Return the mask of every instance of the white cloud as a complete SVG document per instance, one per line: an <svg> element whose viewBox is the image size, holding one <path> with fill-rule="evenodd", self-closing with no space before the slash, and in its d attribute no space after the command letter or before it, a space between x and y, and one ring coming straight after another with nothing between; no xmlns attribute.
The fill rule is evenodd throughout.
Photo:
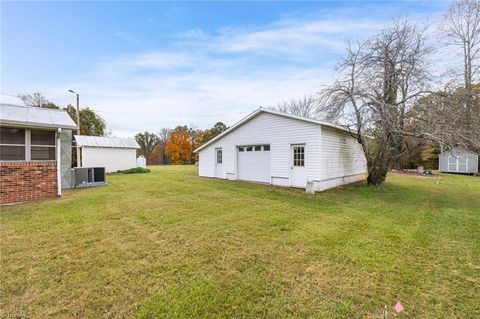
<svg viewBox="0 0 480 319"><path fill-rule="evenodd" d="M310 21L294 20L284 20L277 22L270 26L251 32L235 29L227 28L222 30L218 45L225 51L241 52L255 50L305 55L313 51L315 52L320 49L328 49L337 52L342 50L345 46L345 41L347 34L351 37L354 32L356 37L370 33L381 28L384 24L379 22L365 19L354 19L333 18Z"/></svg>
<svg viewBox="0 0 480 319"><path fill-rule="evenodd" d="M105 66L110 66L116 68L129 68L133 69L137 68L160 69L171 69L185 66L189 66L193 64L196 60L194 56L185 53L163 52L154 52L150 53L147 53L123 57L121 57L105 63Z"/></svg>
<svg viewBox="0 0 480 319"><path fill-rule="evenodd" d="M385 23L381 20L372 20L364 18L352 18L326 15L307 19L283 19L262 27L250 28L236 26L225 27L214 33L208 33L200 29L195 29L179 34L175 42L156 51L105 58L103 62L88 72L67 83L45 84L36 88L51 97L60 97L59 104L73 103L64 87L72 88L81 93L81 106L93 106L105 120L116 136L131 136L140 131L158 132L162 127L171 127L182 124L193 124L201 128L209 127L219 120L231 125L260 106L274 106L280 101L300 97L307 93L313 93L330 80L333 70L331 58L343 51L345 39L363 37L379 30Z"/></svg>
<svg viewBox="0 0 480 319"><path fill-rule="evenodd" d="M226 26L214 33L209 33L197 28L179 34L178 45L182 47L194 47L206 50L214 50L221 53L261 53L289 55L292 59L296 56L308 56L317 54L321 50L339 52L344 49L346 38L355 39L365 37L382 28L388 22L388 18L375 20L367 18L347 16L343 11L318 14L310 18L295 19L291 18L278 20L270 24L258 27L232 26Z"/></svg>
<svg viewBox="0 0 480 319"><path fill-rule="evenodd" d="M181 124L193 124L201 128L208 128L218 121L223 121L228 125L234 124L237 120L260 106L271 106L282 100L301 96L307 92L314 92L318 86L318 82L326 78L328 70L307 70L291 68L284 68L275 72L253 72L240 78L226 72L217 72L206 70L183 75L173 74L144 76L140 75L132 75L126 80L113 82L109 80L102 82L98 80L67 84L81 93L81 105L94 107L107 122L115 135L122 136L131 136L139 131L157 131L163 127L171 127ZM62 91L50 90L46 86L43 90L49 96L61 96Z"/></svg>

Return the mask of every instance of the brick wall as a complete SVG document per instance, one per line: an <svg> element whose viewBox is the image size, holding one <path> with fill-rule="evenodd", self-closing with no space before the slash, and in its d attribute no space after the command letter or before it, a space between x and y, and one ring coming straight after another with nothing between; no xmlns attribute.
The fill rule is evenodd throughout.
<svg viewBox="0 0 480 319"><path fill-rule="evenodd" d="M57 179L56 162L0 162L0 204L14 203L37 199L57 197Z"/></svg>

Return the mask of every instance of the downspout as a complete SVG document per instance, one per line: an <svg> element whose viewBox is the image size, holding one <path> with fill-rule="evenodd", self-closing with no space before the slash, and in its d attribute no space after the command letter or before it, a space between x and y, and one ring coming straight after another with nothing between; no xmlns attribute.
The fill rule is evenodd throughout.
<svg viewBox="0 0 480 319"><path fill-rule="evenodd" d="M61 182L61 135L62 129L60 128L58 128L57 135L57 195L60 196L61 196L61 189L62 191Z"/></svg>

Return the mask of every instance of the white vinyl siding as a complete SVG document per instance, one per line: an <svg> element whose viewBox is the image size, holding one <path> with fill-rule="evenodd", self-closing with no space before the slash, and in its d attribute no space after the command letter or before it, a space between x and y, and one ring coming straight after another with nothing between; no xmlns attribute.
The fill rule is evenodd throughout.
<svg viewBox="0 0 480 319"><path fill-rule="evenodd" d="M108 148L86 147L85 146L81 148L81 153L82 167L105 167L106 172L115 172L118 170L124 170L136 167L136 149L128 148Z"/></svg>
<svg viewBox="0 0 480 319"><path fill-rule="evenodd" d="M363 179L366 172L366 161L361 146L351 134L340 129L289 116L266 112L262 112L246 121L199 151L199 176L235 179L244 179L267 182L276 185L305 187L306 180L314 182L315 189L322 190ZM269 157L255 158L255 146L270 145ZM215 151L218 147L222 149L222 171L216 170L215 159ZM295 145L303 147L304 153L297 154L297 166L294 160ZM242 174L248 170L248 175ZM252 156L245 155L250 152Z"/></svg>
<svg viewBox="0 0 480 319"><path fill-rule="evenodd" d="M322 174L322 180L325 180L366 173L366 160L361 146L355 138L348 133L326 127L322 127L321 152Z"/></svg>
<svg viewBox="0 0 480 319"><path fill-rule="evenodd" d="M223 176L220 178L226 178L227 174L236 176L237 170L237 146L254 145L270 145L270 173L271 177L288 179L290 176L291 158L291 144L306 144L305 164L307 171L308 178L313 179L320 179L320 138L321 130L320 125L269 113L261 113L233 131L203 149L199 153L199 176L215 177L215 148L222 148L223 152Z"/></svg>

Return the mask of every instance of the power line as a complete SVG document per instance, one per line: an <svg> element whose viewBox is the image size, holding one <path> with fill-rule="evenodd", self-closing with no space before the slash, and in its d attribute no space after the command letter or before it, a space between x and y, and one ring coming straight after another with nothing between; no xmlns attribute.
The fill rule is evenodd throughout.
<svg viewBox="0 0 480 319"><path fill-rule="evenodd" d="M44 98L49 101L58 100L62 100L71 99L71 97L67 96L63 96L65 97L49 98ZM0 92L0 94L21 99L18 95L12 94L10 93Z"/></svg>
<svg viewBox="0 0 480 319"><path fill-rule="evenodd" d="M217 113L211 114L191 115L186 115L164 116L159 116L162 118L169 118L173 119L180 118L200 118L207 117L220 116L239 115L247 113L245 112L236 112L234 113ZM132 113L127 113L113 112L101 110L94 108L90 108L97 112L118 115L126 115L133 116L137 115L146 116L152 117L150 116L158 116L158 114Z"/></svg>
<svg viewBox="0 0 480 319"><path fill-rule="evenodd" d="M46 99L49 100L62 100L71 99L75 99L70 96L66 96L66 97L50 98Z"/></svg>
<svg viewBox="0 0 480 319"><path fill-rule="evenodd" d="M17 95L15 95L3 92L0 92L0 94L12 97L19 98L19 99L21 98Z"/></svg>
<svg viewBox="0 0 480 319"><path fill-rule="evenodd" d="M185 115L165 116L161 116L161 118L173 119L182 118L201 118L217 116L243 115L246 113L244 112L236 112L234 113L216 113L212 114L192 115ZM132 113L113 112L101 110L91 107L89 108L97 112L102 113L117 115L139 116L158 116L158 114ZM10 94L11 93L0 92L0 94L21 99L18 95ZM46 100L52 101L50 100L70 99L70 97L62 97L60 98L51 98Z"/></svg>

